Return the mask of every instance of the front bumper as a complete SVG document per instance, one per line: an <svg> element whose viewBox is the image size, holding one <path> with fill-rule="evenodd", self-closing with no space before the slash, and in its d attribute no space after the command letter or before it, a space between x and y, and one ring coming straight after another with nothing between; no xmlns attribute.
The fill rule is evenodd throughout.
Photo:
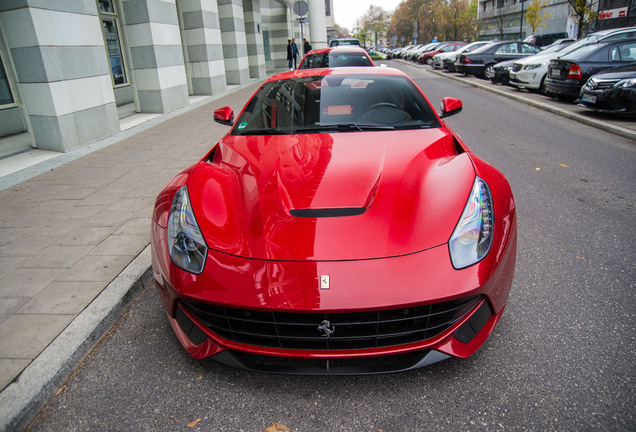
<svg viewBox="0 0 636 432"><path fill-rule="evenodd" d="M523 71L517 72L511 71L509 75L510 77L510 84L520 88L535 89L539 89L541 85L541 82L545 73L539 73L535 72L531 71Z"/></svg>
<svg viewBox="0 0 636 432"><path fill-rule="evenodd" d="M172 264L166 250L164 230L153 222L152 241L153 273L171 325L179 341L194 358L211 357L217 361L241 368L266 372L312 374L354 374L395 372L424 366L451 356L464 358L471 355L483 344L503 313L513 279L516 251L516 220L513 212L508 218L495 224L495 236L492 249L484 261L462 270L452 269L446 244L421 252L399 257L357 261L315 262L277 262L245 259L210 250L204 272L198 276L182 271ZM346 334L351 327L337 320L346 315L377 313L396 309L405 311L442 302L452 302L472 297L476 299L440 332L419 337L408 336L387 344L363 345L359 333ZM315 316L305 328L317 339L324 341L325 334L317 328L333 314L341 316L328 324L336 327L333 346L283 346L235 336L230 333L214 330L211 317L192 308L192 304L209 305L211 309L230 310L229 314ZM329 288L321 287L321 276L329 275Z"/></svg>

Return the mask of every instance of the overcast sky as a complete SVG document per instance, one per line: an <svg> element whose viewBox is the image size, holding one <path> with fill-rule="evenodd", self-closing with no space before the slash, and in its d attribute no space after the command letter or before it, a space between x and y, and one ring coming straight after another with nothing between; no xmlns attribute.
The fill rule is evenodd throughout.
<svg viewBox="0 0 636 432"><path fill-rule="evenodd" d="M348 28L351 31L354 26L356 20L362 16L368 9L371 4L382 7L389 12L393 12L402 0L333 0L333 4L335 23L340 26Z"/></svg>

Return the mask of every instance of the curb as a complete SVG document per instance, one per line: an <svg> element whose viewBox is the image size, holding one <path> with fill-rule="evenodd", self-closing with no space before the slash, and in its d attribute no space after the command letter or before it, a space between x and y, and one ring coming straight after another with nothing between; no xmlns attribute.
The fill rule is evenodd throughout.
<svg viewBox="0 0 636 432"><path fill-rule="evenodd" d="M0 431L24 430L33 419L71 375L116 323L141 291L151 283L152 279L150 245L148 245L64 330L19 376L0 393Z"/></svg>

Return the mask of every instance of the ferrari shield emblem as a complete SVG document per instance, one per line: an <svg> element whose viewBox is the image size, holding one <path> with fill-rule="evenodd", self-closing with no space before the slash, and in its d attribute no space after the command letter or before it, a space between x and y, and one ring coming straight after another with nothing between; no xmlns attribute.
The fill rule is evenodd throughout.
<svg viewBox="0 0 636 432"><path fill-rule="evenodd" d="M330 287L329 275L321 275L320 278L320 289L329 289Z"/></svg>

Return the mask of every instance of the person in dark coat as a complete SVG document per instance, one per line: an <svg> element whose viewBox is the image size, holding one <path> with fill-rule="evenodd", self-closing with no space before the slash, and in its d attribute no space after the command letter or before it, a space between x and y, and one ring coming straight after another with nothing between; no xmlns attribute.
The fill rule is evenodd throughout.
<svg viewBox="0 0 636 432"><path fill-rule="evenodd" d="M306 55L312 48L311 44L305 39L303 39L303 44L304 54Z"/></svg>
<svg viewBox="0 0 636 432"><path fill-rule="evenodd" d="M296 44L295 43L295 38L292 38L291 40L291 44L293 60L294 69L298 68L297 67L297 58L299 51Z"/></svg>
<svg viewBox="0 0 636 432"><path fill-rule="evenodd" d="M287 54L288 66L291 71L293 68L293 55L292 40L290 39L288 39L287 52Z"/></svg>

